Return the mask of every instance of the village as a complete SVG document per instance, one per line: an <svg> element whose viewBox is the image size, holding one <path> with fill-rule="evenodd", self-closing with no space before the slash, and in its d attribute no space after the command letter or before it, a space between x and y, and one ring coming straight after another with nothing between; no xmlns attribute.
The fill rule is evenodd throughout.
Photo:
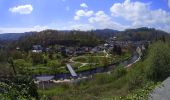
<svg viewBox="0 0 170 100"><path fill-rule="evenodd" d="M120 41L115 38L117 37L111 37L111 38L107 40L104 44L101 44L97 46L93 47L89 47L85 46L81 47L70 47L62 46L52 47L44 48L43 46L39 45L33 45L31 52L36 54L43 53L47 53L48 57L52 56L56 54L61 56L62 57L52 59L53 61L57 60L61 61L64 59L66 60L61 64L55 65L55 62L51 67L47 65L39 67L39 65L34 65L34 67L32 67L33 72L36 72L35 75L46 76L55 74L57 79L60 78L74 78L80 76L84 76L80 74L81 75L73 74L76 73L80 73L85 71L96 70L94 69L99 70L99 68L101 68L109 66L113 64L121 62L129 59L133 57L135 51L140 56L142 56L142 53L145 51L146 47L149 43L148 41ZM52 73L51 72L49 73L50 68L54 68ZM58 74L62 74L64 75L57 76L57 72ZM55 66L57 67L59 68L55 68ZM16 49L19 50L19 48ZM52 55L49 54L51 53Z"/></svg>
<svg viewBox="0 0 170 100"><path fill-rule="evenodd" d="M115 47L113 46L117 46L121 48L128 48L129 46L138 47L139 47L144 50L145 49L145 45L149 44L151 42L147 41L122 41L116 40L116 37L111 37L111 38L107 40L104 44L101 44L95 47L89 47L85 46L81 47L70 47L58 45L57 46L56 48L52 47L50 48L46 48L40 45L33 45L32 50L32 52L37 53L46 52L50 52L50 50L55 51L57 53L59 52L65 55L66 56L72 56L81 55L89 53L93 54L94 53L106 51L104 52L111 52L111 50ZM15 48L18 50L19 50L19 47Z"/></svg>

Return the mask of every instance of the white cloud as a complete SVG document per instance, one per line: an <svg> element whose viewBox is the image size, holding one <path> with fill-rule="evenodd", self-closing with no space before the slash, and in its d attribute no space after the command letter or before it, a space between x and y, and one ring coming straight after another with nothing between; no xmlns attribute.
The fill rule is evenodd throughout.
<svg viewBox="0 0 170 100"><path fill-rule="evenodd" d="M74 20L79 20L81 18L78 16L74 16Z"/></svg>
<svg viewBox="0 0 170 100"><path fill-rule="evenodd" d="M136 2L132 2L129 0L125 0L125 2L123 3L117 3L113 4L113 5L110 9L110 10L112 14L112 16L117 17L121 17L128 21L130 21L132 23L132 27L149 26L151 27L157 25L161 26L161 25L163 26L170 25L170 13L165 11L161 9L153 10L150 9L150 4L148 3Z"/></svg>
<svg viewBox="0 0 170 100"><path fill-rule="evenodd" d="M86 3L83 3L79 5L84 8L88 8L88 7Z"/></svg>
<svg viewBox="0 0 170 100"><path fill-rule="evenodd" d="M95 17L93 17L89 18L89 22L93 23L96 22L106 22L110 21L110 17L103 12L105 11L98 11L95 15Z"/></svg>
<svg viewBox="0 0 170 100"><path fill-rule="evenodd" d="M102 29L107 28L111 28L120 30L124 30L124 29L128 27L126 26L124 26L118 23L113 21L110 16L104 13L104 11L98 11L95 15L94 17L91 17L88 19L90 23L95 24L96 27L101 29L102 27Z"/></svg>
<svg viewBox="0 0 170 100"><path fill-rule="evenodd" d="M95 27L89 24L74 24L76 25L71 25L70 28L72 30L82 30L86 31L87 30L91 30L95 28Z"/></svg>
<svg viewBox="0 0 170 100"><path fill-rule="evenodd" d="M81 16L82 17L88 17L92 16L94 12L92 10L88 11L82 10L78 10L76 13L75 17L74 15L74 20L79 20Z"/></svg>
<svg viewBox="0 0 170 100"><path fill-rule="evenodd" d="M13 13L26 14L30 14L33 10L33 9L32 5L28 4L26 5L21 5L10 8L9 7L9 11L11 11Z"/></svg>

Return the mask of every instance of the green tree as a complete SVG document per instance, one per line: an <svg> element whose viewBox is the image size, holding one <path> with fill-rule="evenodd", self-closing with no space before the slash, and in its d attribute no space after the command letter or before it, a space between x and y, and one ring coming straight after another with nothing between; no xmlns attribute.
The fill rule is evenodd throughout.
<svg viewBox="0 0 170 100"><path fill-rule="evenodd" d="M43 61L44 58L42 54L43 53L31 53L31 56L33 64L42 64L44 60Z"/></svg>
<svg viewBox="0 0 170 100"><path fill-rule="evenodd" d="M8 58L8 56L7 51L3 50L0 50L0 62L7 62Z"/></svg>
<svg viewBox="0 0 170 100"><path fill-rule="evenodd" d="M16 69L14 63L13 58L9 58L8 61L8 62L12 68L14 73L15 76L17 74Z"/></svg>
<svg viewBox="0 0 170 100"><path fill-rule="evenodd" d="M101 60L102 60L102 64L103 66L107 66L109 63L108 59L106 59L108 58L104 56Z"/></svg>
<svg viewBox="0 0 170 100"><path fill-rule="evenodd" d="M49 61L47 64L47 66L51 68L51 72L56 73L54 74L58 73L58 69L61 65L61 62L56 60L52 60L54 61Z"/></svg>
<svg viewBox="0 0 170 100"><path fill-rule="evenodd" d="M29 68L33 65L31 63L27 62L26 61L22 59L19 59L14 61L14 65L17 70L17 73L22 74L20 73L27 74L25 73L30 73L30 72Z"/></svg>
<svg viewBox="0 0 170 100"><path fill-rule="evenodd" d="M39 100L38 92L37 91L37 87L34 82L31 76L26 75L22 74L24 75L18 75L12 78L11 78L4 82L0 82L0 88L6 92L4 92L2 93L4 97L8 100L32 100L34 98L37 100Z"/></svg>

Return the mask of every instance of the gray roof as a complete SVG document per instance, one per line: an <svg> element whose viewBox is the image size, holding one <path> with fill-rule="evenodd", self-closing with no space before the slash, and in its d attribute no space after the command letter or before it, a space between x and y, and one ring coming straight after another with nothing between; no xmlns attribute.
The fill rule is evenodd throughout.
<svg viewBox="0 0 170 100"><path fill-rule="evenodd" d="M54 76L37 76L36 79L40 81L48 81L54 78Z"/></svg>
<svg viewBox="0 0 170 100"><path fill-rule="evenodd" d="M170 100L170 77L163 82L162 83L162 84L152 91L150 95L149 100Z"/></svg>
<svg viewBox="0 0 170 100"><path fill-rule="evenodd" d="M77 75L73 69L70 64L66 64L68 69L73 77L77 77Z"/></svg>

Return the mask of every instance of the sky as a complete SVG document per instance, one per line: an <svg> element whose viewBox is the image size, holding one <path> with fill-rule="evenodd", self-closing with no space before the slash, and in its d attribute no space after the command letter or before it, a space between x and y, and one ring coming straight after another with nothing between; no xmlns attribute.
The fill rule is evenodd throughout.
<svg viewBox="0 0 170 100"><path fill-rule="evenodd" d="M148 27L153 28L160 29L170 33L170 0L0 0L0 33L16 33L34 31L39 31L47 29L64 30L82 30L103 29L108 28L118 30L124 30L130 28Z"/></svg>

